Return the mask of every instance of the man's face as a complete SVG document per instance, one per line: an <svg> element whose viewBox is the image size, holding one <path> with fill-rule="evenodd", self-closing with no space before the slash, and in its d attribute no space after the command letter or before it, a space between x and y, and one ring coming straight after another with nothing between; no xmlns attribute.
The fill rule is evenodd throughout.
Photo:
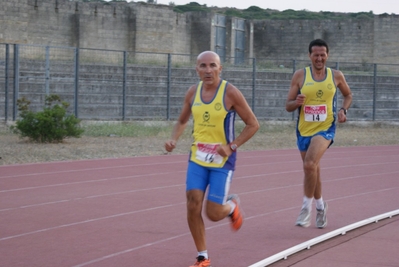
<svg viewBox="0 0 399 267"><path fill-rule="evenodd" d="M314 46L312 47L312 51L309 55L309 57L312 63L312 67L318 70L319 70L323 69L328 58L327 48L323 46Z"/></svg>
<svg viewBox="0 0 399 267"><path fill-rule="evenodd" d="M198 74L201 81L206 84L217 84L219 83L220 75L222 68L219 57L217 54L210 52L205 52L200 55L197 59L197 61L196 70Z"/></svg>

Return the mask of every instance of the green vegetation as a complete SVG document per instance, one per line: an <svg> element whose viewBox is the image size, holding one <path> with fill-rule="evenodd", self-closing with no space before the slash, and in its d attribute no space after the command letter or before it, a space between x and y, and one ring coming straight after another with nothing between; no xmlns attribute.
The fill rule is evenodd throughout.
<svg viewBox="0 0 399 267"><path fill-rule="evenodd" d="M172 132L175 121L166 122L164 121L152 121L147 122L133 121L122 122L95 122L83 123L82 127L84 130L84 136L89 137L96 137L135 138L150 138L155 137L164 140L168 139ZM270 134L287 133L291 134L295 132L295 123L292 121L288 121L284 122L260 122L260 128L257 134ZM192 135L192 122L189 122L180 139L191 139ZM241 120L237 120L235 128L237 136L243 129L245 125Z"/></svg>
<svg viewBox="0 0 399 267"><path fill-rule="evenodd" d="M82 2L101 2L106 3L106 1L104 0L82 0Z"/></svg>
<svg viewBox="0 0 399 267"><path fill-rule="evenodd" d="M80 137L84 130L79 127L80 120L73 115L66 115L66 110L69 105L67 102L61 101L60 97L56 95L48 95L45 100L45 108L39 112L34 112L29 110L30 101L25 98L18 99L17 104L21 119L17 120L15 125L11 127L12 132L19 135L21 138L28 137L31 141L43 143L58 143L63 141L67 137Z"/></svg>
<svg viewBox="0 0 399 267"><path fill-rule="evenodd" d="M232 17L237 17L245 19L254 19L261 20L265 19L284 20L292 19L311 20L319 20L356 19L360 20L373 19L374 15L372 11L367 12L349 13L343 13L326 11L314 12L306 10L295 10L289 9L281 11L270 9L265 9L255 6L250 6L249 8L242 10L234 8L222 8L214 6L208 8L206 4L202 5L196 2L190 2L184 5L175 5L174 2L169 2L169 5L174 7L174 11L178 13L193 12L209 12L214 11L221 14ZM113 2L130 2L130 0L113 0L109 1L101 0L76 0L74 1L91 2L96 2L103 3L108 5ZM138 2L156 4L157 0L146 0ZM387 13L382 15L388 15Z"/></svg>
<svg viewBox="0 0 399 267"><path fill-rule="evenodd" d="M195 2L190 2L189 4L183 5L179 5L174 7L174 11L181 13L195 11L201 11L210 12L213 10L224 15L234 17L238 17L246 19L256 19L260 20L265 19L278 19L282 20L291 19L314 20L317 19L321 20L330 19L371 19L375 16L372 11L368 12L348 13L338 13L326 11L314 12L303 10L296 11L291 9L280 11L269 9L263 9L256 6L251 6L247 9L241 10L233 8L226 8L208 7L205 5L201 5Z"/></svg>
<svg viewBox="0 0 399 267"><path fill-rule="evenodd" d="M195 2L190 2L189 4L183 5L178 5L174 7L174 11L178 13L182 13L194 11L201 11L210 12L211 10L211 8L209 8L205 5L201 5Z"/></svg>

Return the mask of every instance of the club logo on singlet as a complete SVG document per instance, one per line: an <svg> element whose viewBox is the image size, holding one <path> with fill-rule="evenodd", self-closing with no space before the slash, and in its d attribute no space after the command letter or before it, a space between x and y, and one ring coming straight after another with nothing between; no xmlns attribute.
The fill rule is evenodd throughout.
<svg viewBox="0 0 399 267"><path fill-rule="evenodd" d="M208 111L205 111L203 115L204 122L208 122L210 118L210 115Z"/></svg>

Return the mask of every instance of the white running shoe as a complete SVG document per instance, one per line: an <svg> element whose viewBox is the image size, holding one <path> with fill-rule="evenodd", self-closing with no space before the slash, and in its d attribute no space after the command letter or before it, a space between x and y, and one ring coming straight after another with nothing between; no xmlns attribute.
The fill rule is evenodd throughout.
<svg viewBox="0 0 399 267"><path fill-rule="evenodd" d="M322 228L326 227L327 223L327 217L326 217L328 206L326 202L324 200L324 210L319 210L317 209L316 221L316 225L317 227L322 229Z"/></svg>
<svg viewBox="0 0 399 267"><path fill-rule="evenodd" d="M311 214L310 210L306 208L302 208L300 213L297 219L296 224L297 226L306 227L310 226L310 220Z"/></svg>

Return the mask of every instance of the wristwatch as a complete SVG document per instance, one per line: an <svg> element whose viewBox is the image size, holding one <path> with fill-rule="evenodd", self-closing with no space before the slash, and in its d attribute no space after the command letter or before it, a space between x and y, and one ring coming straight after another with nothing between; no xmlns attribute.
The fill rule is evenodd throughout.
<svg viewBox="0 0 399 267"><path fill-rule="evenodd" d="M343 110L345 115L347 114L347 109L346 109L342 107L340 110Z"/></svg>
<svg viewBox="0 0 399 267"><path fill-rule="evenodd" d="M230 143L229 145L231 150L234 152L236 151L238 146L236 145L238 144Z"/></svg>

